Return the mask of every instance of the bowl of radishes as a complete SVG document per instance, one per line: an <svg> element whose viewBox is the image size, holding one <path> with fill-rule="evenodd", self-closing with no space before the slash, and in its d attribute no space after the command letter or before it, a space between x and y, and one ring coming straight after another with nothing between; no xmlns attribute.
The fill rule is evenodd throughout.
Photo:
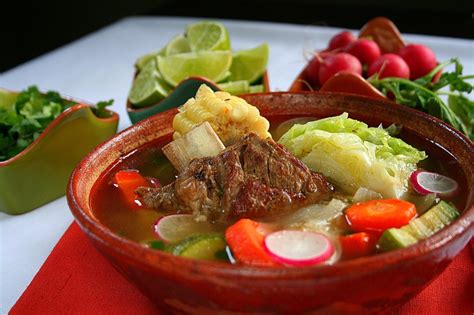
<svg viewBox="0 0 474 315"><path fill-rule="evenodd" d="M472 91L474 86L468 81L474 79L474 75L463 75L461 62L456 57L444 62L439 62L431 47L416 43L406 44L393 22L383 17L378 17L368 22L361 30L358 37L348 31L342 31L331 38L324 50L314 52L310 57L307 64L289 88L291 92L306 91L338 92L363 95L380 99L390 99L397 103L421 110L446 122L459 130L473 140L474 136L473 120L470 113L474 104L468 96Z"/></svg>

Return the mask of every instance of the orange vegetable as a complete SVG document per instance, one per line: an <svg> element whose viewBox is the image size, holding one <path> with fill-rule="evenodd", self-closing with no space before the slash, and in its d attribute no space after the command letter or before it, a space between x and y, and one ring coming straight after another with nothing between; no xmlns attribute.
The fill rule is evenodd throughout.
<svg viewBox="0 0 474 315"><path fill-rule="evenodd" d="M241 219L233 225L227 228L225 235L226 242L228 243L236 260L245 264L256 266L276 266L277 264L266 251L264 247L264 234L258 230L259 223L248 219Z"/></svg>
<svg viewBox="0 0 474 315"><path fill-rule="evenodd" d="M366 256L371 254L375 252L376 246L378 241L380 237L379 233L358 232L354 234L345 236L341 236L339 239L341 244L342 250L342 257L346 259L351 258Z"/></svg>
<svg viewBox="0 0 474 315"><path fill-rule="evenodd" d="M120 190L126 201L132 208L137 209L141 209L141 204L138 195L134 192L138 187L143 186L149 187L151 183L136 170L123 170L115 173L115 182Z"/></svg>
<svg viewBox="0 0 474 315"><path fill-rule="evenodd" d="M389 228L398 228L408 224L411 219L416 216L416 209L414 204L402 200L394 199L382 199L380 200L373 200L355 204L348 208L345 213L346 218L350 226L353 230L358 232L383 231Z"/></svg>

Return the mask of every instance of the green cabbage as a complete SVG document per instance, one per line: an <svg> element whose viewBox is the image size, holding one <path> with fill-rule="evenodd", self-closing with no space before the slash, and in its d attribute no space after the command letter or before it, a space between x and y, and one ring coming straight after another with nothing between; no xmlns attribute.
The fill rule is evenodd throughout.
<svg viewBox="0 0 474 315"><path fill-rule="evenodd" d="M301 159L310 169L321 173L328 177L332 183L348 193L354 194L361 186L379 193L386 198L403 198L408 189L408 179L410 175L416 168L416 164L427 157L425 152L418 150L400 139L393 137L383 128L368 127L365 123L349 118L347 112L341 115L310 122L303 125L296 124L280 138L279 142L297 157Z"/></svg>

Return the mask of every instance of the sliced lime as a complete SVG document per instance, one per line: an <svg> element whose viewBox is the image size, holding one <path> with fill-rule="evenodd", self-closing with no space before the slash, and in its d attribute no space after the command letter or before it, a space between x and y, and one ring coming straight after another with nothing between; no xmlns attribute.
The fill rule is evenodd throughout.
<svg viewBox="0 0 474 315"><path fill-rule="evenodd" d="M186 31L186 37L191 47L192 51L230 50L231 48L229 36L227 29L221 23L206 21L204 22L200 22L188 25Z"/></svg>
<svg viewBox="0 0 474 315"><path fill-rule="evenodd" d="M167 83L162 79L157 69L155 60L153 58L144 66L142 70L135 79L129 94L129 101L136 107L144 107L155 103L161 100L167 96L171 90Z"/></svg>
<svg viewBox="0 0 474 315"><path fill-rule="evenodd" d="M230 71L227 71L223 77L224 78L222 78L218 81L215 82L228 82L229 77L230 79L231 73Z"/></svg>
<svg viewBox="0 0 474 315"><path fill-rule="evenodd" d="M184 36L184 35L180 34L172 39L167 45L165 48L165 54L163 54L167 56L182 53L190 52L191 48L188 41L187 40Z"/></svg>
<svg viewBox="0 0 474 315"><path fill-rule="evenodd" d="M178 54L164 57L160 56L157 57L158 69L165 80L172 86L176 86L184 79L191 76L202 76L214 81L218 82L225 77L232 63L232 55L230 51L221 51L203 52L195 52Z"/></svg>
<svg viewBox="0 0 474 315"><path fill-rule="evenodd" d="M249 85L248 81L242 80L240 81L233 81L219 84L219 86L222 90L227 92L233 95L238 95L242 94L249 93Z"/></svg>
<svg viewBox="0 0 474 315"><path fill-rule="evenodd" d="M262 76L266 69L267 63L268 61L269 49L267 44L263 44L251 49L238 51L234 53L232 64L230 71L231 71L230 81L234 81L247 80L250 84L254 82Z"/></svg>
<svg viewBox="0 0 474 315"><path fill-rule="evenodd" d="M142 56L138 58L136 62L135 61L135 66L138 71L141 71L148 62L153 59L157 57L156 56L160 55L164 56L165 54L165 48L162 48L160 51L156 51Z"/></svg>
<svg viewBox="0 0 474 315"><path fill-rule="evenodd" d="M249 93L260 93L264 92L264 86L262 85L251 85L249 88Z"/></svg>

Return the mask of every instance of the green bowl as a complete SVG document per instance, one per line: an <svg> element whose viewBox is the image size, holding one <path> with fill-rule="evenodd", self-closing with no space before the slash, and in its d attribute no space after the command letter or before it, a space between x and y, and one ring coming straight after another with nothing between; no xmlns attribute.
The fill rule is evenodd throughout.
<svg viewBox="0 0 474 315"><path fill-rule="evenodd" d="M80 160L95 147L116 133L118 125L119 115L109 110L111 116L107 118L98 118L91 109L91 105L75 99L70 100L79 103L66 110L53 120L38 138L24 150L12 158L0 163L0 211L10 214L21 214L32 210L65 194L67 182L72 171Z"/></svg>
<svg viewBox="0 0 474 315"><path fill-rule="evenodd" d="M197 91L202 84L207 84L213 91L219 91L220 89L216 83L204 77L194 76L183 80L178 85L166 98L155 104L141 108L134 108L128 99L126 104L127 112L132 123L134 124L139 121L154 115L182 105L190 98L194 97ZM268 76L267 72L265 72L262 77L260 82L264 87L264 92L270 92Z"/></svg>

